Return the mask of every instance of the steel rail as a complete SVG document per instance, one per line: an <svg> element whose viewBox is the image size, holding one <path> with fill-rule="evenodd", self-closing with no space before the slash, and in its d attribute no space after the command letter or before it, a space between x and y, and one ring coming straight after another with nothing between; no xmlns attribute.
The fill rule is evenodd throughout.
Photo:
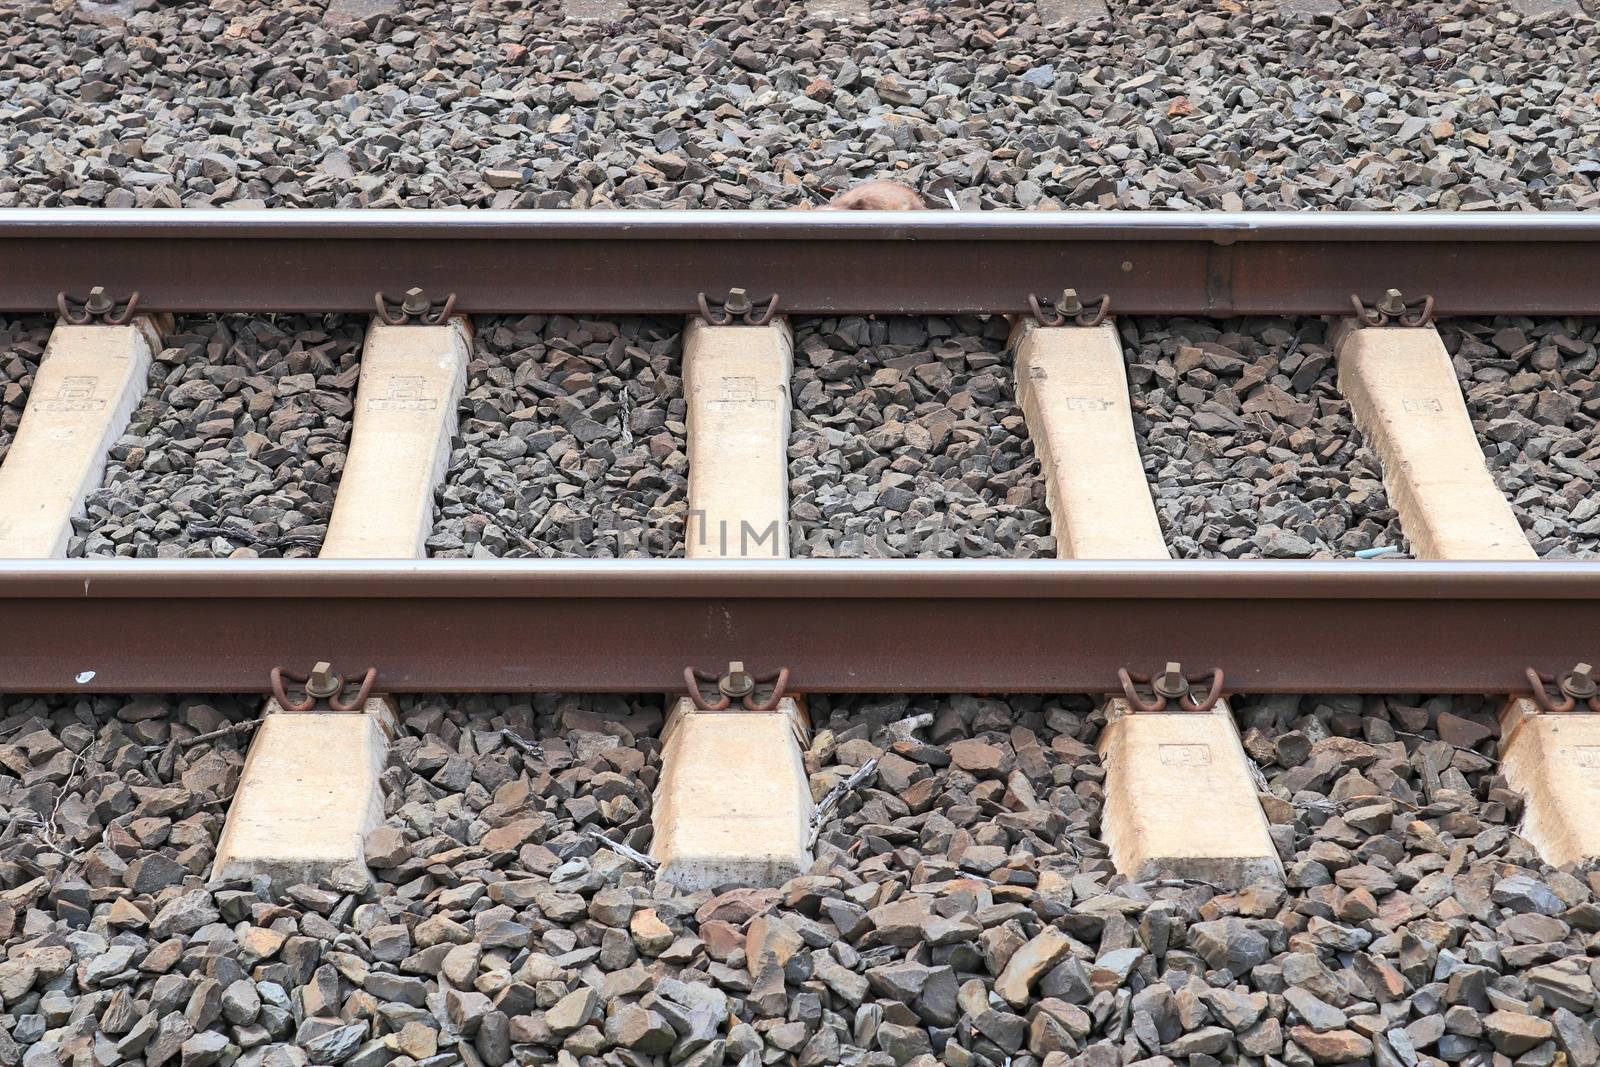
<svg viewBox="0 0 1600 1067"><path fill-rule="evenodd" d="M97 284L118 298L139 291L144 309L182 313L265 312L370 312L376 291L398 294L415 285L469 313L688 314L702 292L716 298L737 286L760 298L777 293L782 310L795 315L1021 313L1031 294L1050 296L1069 286L1086 295L1110 294L1114 313L1215 316L1348 314L1352 293L1372 302L1392 287L1411 297L1433 296L1438 314L1600 315L1600 217L1592 214L968 212L182 210L0 209L0 312L50 312L61 292L80 297Z"/></svg>
<svg viewBox="0 0 1600 1067"><path fill-rule="evenodd" d="M804 692L1111 692L1121 667L1144 672L1176 659L1192 670L1223 669L1229 692L1504 693L1525 688L1525 667L1551 672L1600 657L1600 568L1585 563L892 561L693 562L680 560L442 561L422 562L155 561L9 562L0 567L0 692L263 692L273 666L301 672L320 659L351 675L376 667L380 688L394 692L665 692L679 688L685 666L712 671L737 658L759 673L789 667L792 688Z"/></svg>

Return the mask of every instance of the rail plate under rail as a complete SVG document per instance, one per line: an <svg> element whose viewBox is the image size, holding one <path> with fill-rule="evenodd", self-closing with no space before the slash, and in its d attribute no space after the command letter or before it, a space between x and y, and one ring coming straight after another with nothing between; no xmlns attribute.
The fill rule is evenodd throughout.
<svg viewBox="0 0 1600 1067"><path fill-rule="evenodd" d="M1146 669L1167 659L1225 672L1229 692L1505 693L1525 689L1527 667L1551 672L1600 658L1600 567L1588 563L1294 562L836 561L530 560L438 562L145 561L0 563L0 692L260 692L275 665L302 668L322 659L347 672L376 667L379 687L389 692L665 692L681 688L685 667L710 670L740 659L755 673L790 668L790 690L802 692L1110 692L1119 689L1118 668Z"/></svg>

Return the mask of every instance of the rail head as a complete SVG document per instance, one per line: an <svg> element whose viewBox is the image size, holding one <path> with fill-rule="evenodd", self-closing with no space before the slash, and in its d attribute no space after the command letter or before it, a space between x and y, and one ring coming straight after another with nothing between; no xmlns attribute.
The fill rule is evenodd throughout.
<svg viewBox="0 0 1600 1067"><path fill-rule="evenodd" d="M247 240L257 239L508 240L656 240L1001 241L1181 241L1227 245L1242 242L1600 242L1600 215L1579 213L1345 212L1144 212L1091 210L1051 212L1008 210L910 213L898 211L798 212L755 210L595 210L346 209L154 210L71 208L0 208L0 241L19 237L98 241L108 238Z"/></svg>

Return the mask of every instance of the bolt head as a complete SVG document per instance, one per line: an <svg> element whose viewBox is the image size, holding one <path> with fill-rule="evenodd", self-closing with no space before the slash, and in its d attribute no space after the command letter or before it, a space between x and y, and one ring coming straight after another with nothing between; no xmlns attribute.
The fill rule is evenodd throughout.
<svg viewBox="0 0 1600 1067"><path fill-rule="evenodd" d="M326 699L335 695L343 688L342 678L333 672L329 662L318 662L314 666L305 684L305 690L308 695L321 699Z"/></svg>
<svg viewBox="0 0 1600 1067"><path fill-rule="evenodd" d="M1156 679L1152 685L1153 690L1159 695L1171 699L1176 699L1188 693L1189 689L1187 680L1183 676L1180 662L1168 661L1162 674Z"/></svg>
<svg viewBox="0 0 1600 1067"><path fill-rule="evenodd" d="M1573 670L1560 677L1559 687L1565 695L1578 700L1586 700L1600 694L1600 687L1593 677L1593 668L1591 664L1579 662Z"/></svg>
<svg viewBox="0 0 1600 1067"><path fill-rule="evenodd" d="M755 681L752 675L747 671L741 661L733 661L729 663L727 672L719 681L719 690L731 699L741 699L754 691Z"/></svg>

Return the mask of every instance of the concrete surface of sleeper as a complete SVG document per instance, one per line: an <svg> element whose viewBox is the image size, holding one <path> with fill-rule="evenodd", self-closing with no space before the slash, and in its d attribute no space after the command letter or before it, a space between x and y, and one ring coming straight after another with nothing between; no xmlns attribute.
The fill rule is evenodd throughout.
<svg viewBox="0 0 1600 1067"><path fill-rule="evenodd" d="M0 559L47 559L64 557L72 532L72 519L82 514L87 495L102 483L108 455L145 393L152 354L160 349L161 320L142 315L126 326L58 324L52 331L18 430L0 470Z"/></svg>

